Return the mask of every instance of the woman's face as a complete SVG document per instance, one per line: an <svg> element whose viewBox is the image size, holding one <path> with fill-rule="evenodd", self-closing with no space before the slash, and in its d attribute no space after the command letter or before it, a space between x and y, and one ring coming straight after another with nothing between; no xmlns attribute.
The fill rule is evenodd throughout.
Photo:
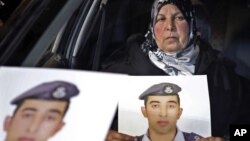
<svg viewBox="0 0 250 141"><path fill-rule="evenodd" d="M157 46L162 50L167 53L174 53L179 51L185 48L187 45L189 38L189 27L188 23L181 12L175 5L171 4L166 4L168 5L164 5L160 10L159 13L156 18L156 22L154 26L154 33Z"/></svg>

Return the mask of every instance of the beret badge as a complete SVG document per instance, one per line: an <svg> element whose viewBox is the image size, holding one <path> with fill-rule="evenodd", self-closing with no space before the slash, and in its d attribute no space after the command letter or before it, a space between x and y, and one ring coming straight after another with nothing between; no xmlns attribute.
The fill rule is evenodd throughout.
<svg viewBox="0 0 250 141"><path fill-rule="evenodd" d="M59 87L53 92L52 96L57 99L59 99L63 98L67 95L66 92L66 88L64 87Z"/></svg>
<svg viewBox="0 0 250 141"><path fill-rule="evenodd" d="M173 90L171 86L166 86L164 90L165 93L169 94L173 92Z"/></svg>

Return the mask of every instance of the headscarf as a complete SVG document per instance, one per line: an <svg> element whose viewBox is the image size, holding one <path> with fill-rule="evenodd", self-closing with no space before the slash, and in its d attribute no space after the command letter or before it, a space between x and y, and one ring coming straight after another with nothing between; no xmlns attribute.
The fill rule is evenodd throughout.
<svg viewBox="0 0 250 141"><path fill-rule="evenodd" d="M151 21L149 27L149 29L145 36L146 40L143 42L141 47L144 53L148 55L150 59L157 67L161 69L165 72L170 75L190 75L194 74L195 68L195 64L197 57L199 53L199 49L197 45L197 40L198 40L196 24L195 19L194 10L192 4L189 0L155 0L152 7L151 16ZM172 4L178 7L178 8L182 13L186 21L188 22L189 26L189 40L187 46L181 51L174 54L168 54L159 49L155 41L154 28L154 24L155 26L157 16L161 8L167 4Z"/></svg>

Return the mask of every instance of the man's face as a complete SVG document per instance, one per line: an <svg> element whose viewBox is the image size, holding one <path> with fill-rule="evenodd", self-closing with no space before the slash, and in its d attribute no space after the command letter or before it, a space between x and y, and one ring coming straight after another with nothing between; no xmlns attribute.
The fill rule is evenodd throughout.
<svg viewBox="0 0 250 141"><path fill-rule="evenodd" d="M176 130L176 125L177 121L181 115L182 113L182 108L180 108L180 106L178 102L178 99L176 95L170 95L168 96L148 96L148 100L146 104L146 107L142 107L141 109L144 116L145 117L148 119L149 128L150 132L153 132L157 134L166 134L168 133Z"/></svg>
<svg viewBox="0 0 250 141"><path fill-rule="evenodd" d="M65 110L67 103L68 102L60 101L36 100L35 100L29 99L24 101L24 102L13 117L6 117L5 122L4 128L7 134L6 139L6 141L46 141L56 133L62 128L64 124L62 121Z"/></svg>

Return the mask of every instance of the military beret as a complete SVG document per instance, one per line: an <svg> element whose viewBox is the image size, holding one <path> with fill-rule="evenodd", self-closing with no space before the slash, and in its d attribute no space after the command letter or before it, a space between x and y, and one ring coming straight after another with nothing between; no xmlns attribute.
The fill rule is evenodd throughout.
<svg viewBox="0 0 250 141"><path fill-rule="evenodd" d="M66 101L70 100L71 97L76 96L79 94L79 91L77 87L73 84L68 82L62 81L54 81L50 82L46 82L36 86L32 88L21 94L15 98L11 101L11 104L17 104L21 102L26 99L37 99L54 100L61 100Z"/></svg>
<svg viewBox="0 0 250 141"><path fill-rule="evenodd" d="M174 95L172 94L178 95L178 92L182 91L181 90L181 89L178 85L171 83L159 83L161 84L156 84L150 87L139 96L139 99L144 100L147 96L156 95L162 96L167 95Z"/></svg>

